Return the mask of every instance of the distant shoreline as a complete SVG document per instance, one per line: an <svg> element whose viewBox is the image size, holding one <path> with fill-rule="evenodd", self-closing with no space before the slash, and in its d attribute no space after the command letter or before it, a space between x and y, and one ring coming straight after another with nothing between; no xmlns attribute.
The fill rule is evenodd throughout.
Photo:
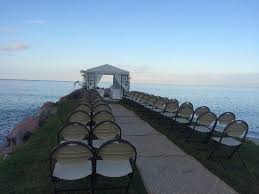
<svg viewBox="0 0 259 194"><path fill-rule="evenodd" d="M55 82L75 82L75 81L61 80L40 80L26 79L1 79L0 77L0 81L45 81L49 82L47 81L52 82L52 81Z"/></svg>

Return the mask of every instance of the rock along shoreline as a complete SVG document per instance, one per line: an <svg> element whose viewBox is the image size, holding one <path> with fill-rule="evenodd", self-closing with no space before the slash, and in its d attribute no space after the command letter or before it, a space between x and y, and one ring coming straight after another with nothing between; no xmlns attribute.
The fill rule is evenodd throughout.
<svg viewBox="0 0 259 194"><path fill-rule="evenodd" d="M67 100L76 99L80 97L82 93L82 89L78 89L69 94L62 97L55 103L51 102L46 102L40 107L38 111L31 116L24 118L23 120L16 124L16 126L12 129L10 134L6 137L7 139L7 144L4 148L0 148L0 160L1 158L5 159L11 154L23 146L33 133L36 133L38 129L42 126L49 117L56 114L58 110L57 105L61 102Z"/></svg>
<svg viewBox="0 0 259 194"><path fill-rule="evenodd" d="M38 111L31 116L24 118L23 120L16 124L16 126L12 129L10 134L6 137L7 141L7 145L5 147L1 148L0 149L0 157L6 158L8 155L13 153L14 152L26 142L32 134L36 132L39 127L41 127L50 115L56 114L57 110L56 103L50 102L45 102L38 110Z"/></svg>

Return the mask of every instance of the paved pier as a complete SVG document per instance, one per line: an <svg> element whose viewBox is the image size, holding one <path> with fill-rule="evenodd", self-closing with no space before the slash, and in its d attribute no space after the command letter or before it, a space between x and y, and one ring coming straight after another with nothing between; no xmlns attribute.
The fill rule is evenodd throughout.
<svg viewBox="0 0 259 194"><path fill-rule="evenodd" d="M185 153L173 143L165 136L154 129L146 122L142 120L133 112L118 104L110 104L117 122L122 129L122 138L130 141L136 148L138 153L137 164L144 183L149 194L162 194L185 193L227 193L225 194L237 193L233 189L220 179L209 171L195 159Z"/></svg>

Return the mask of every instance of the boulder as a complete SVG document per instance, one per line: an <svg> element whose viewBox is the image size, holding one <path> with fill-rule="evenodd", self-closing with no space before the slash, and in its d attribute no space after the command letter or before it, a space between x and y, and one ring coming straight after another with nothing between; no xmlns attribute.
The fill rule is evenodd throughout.
<svg viewBox="0 0 259 194"><path fill-rule="evenodd" d="M26 142L29 138L39 127L43 125L50 115L52 115L56 114L57 110L56 104L51 102L47 102L32 116L28 117L24 119L20 122L12 129L11 133L7 136L7 140L9 144L9 146L2 151L5 153L11 153L18 149L18 148Z"/></svg>
<svg viewBox="0 0 259 194"><path fill-rule="evenodd" d="M68 95L64 96L60 98L59 102L63 102L67 100L81 99L80 98L82 97L83 93L83 89L79 89L74 91Z"/></svg>
<svg viewBox="0 0 259 194"><path fill-rule="evenodd" d="M57 110L56 104L51 102L48 102L44 103L44 104L37 113L36 116L37 117L39 118L39 126L42 126L49 117L51 115L52 115L56 114Z"/></svg>
<svg viewBox="0 0 259 194"><path fill-rule="evenodd" d="M49 102L47 102L43 104L43 106L32 116L28 117L24 119L15 126L11 132L7 137L8 145L9 146L5 148L1 151L5 154L10 154L18 149L23 145L25 141L27 141L30 137L38 128L44 124L49 117L49 116L53 115L57 113L57 107L55 103ZM58 103L63 101L70 100L79 99L83 94L83 89L79 89L74 91L68 95L61 98L60 99Z"/></svg>
<svg viewBox="0 0 259 194"><path fill-rule="evenodd" d="M24 143L23 141L24 135L28 132L34 133L32 132L39 127L39 117L35 117L31 116L33 117L28 117L24 119L15 126L12 131L8 136L9 142L11 139L11 143L13 143L15 145L19 145Z"/></svg>

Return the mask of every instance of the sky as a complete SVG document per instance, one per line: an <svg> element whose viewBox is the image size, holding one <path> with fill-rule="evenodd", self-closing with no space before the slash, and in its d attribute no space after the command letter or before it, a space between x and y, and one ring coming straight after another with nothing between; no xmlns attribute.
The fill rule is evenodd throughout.
<svg viewBox="0 0 259 194"><path fill-rule="evenodd" d="M30 1L26 0L0 0L0 79L73 80L80 79L80 70L105 64L109 64L131 71L131 82L188 84L195 83L222 83L255 84L259 87L259 0L219 0L215 1L199 0L107 0L55 0Z"/></svg>

